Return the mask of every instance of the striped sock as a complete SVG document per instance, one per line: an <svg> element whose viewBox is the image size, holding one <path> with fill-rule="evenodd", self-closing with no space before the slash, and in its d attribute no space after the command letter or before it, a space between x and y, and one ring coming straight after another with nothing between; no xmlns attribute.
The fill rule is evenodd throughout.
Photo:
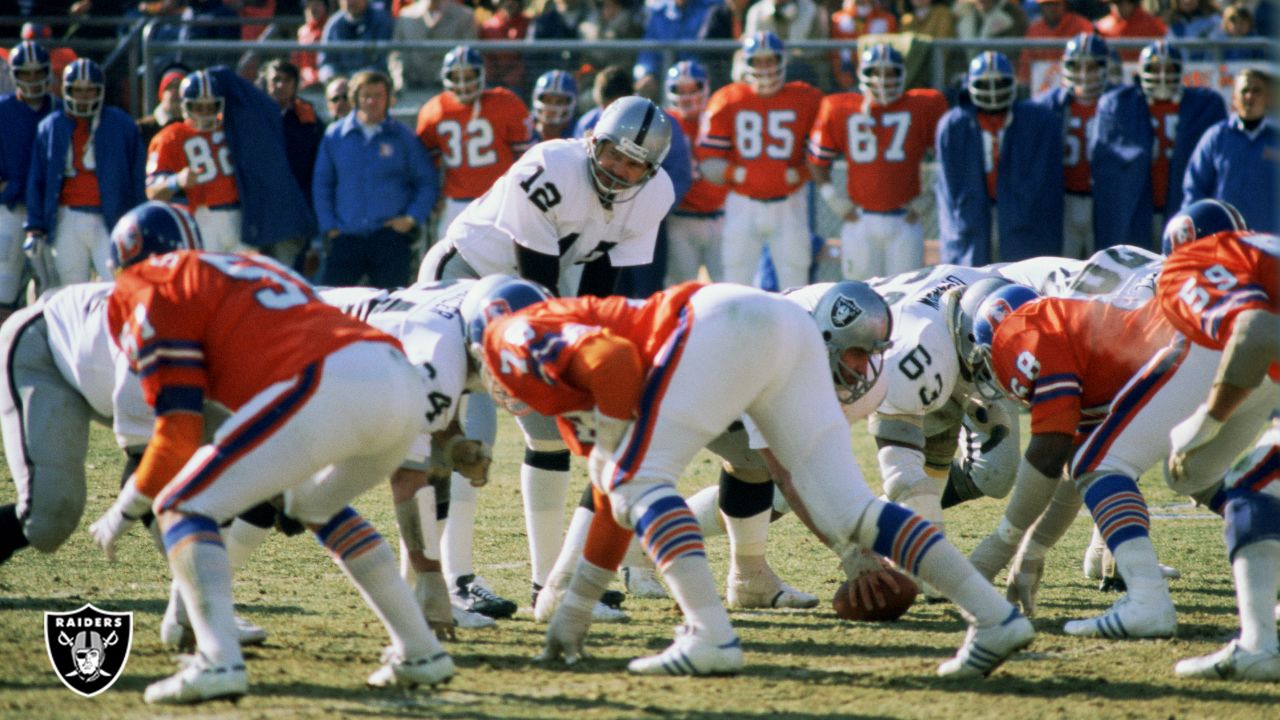
<svg viewBox="0 0 1280 720"><path fill-rule="evenodd" d="M1084 492L1083 497L1108 548L1115 555L1120 545L1130 540L1149 537L1149 515L1146 503L1134 479L1121 475L1105 475L1094 480Z"/></svg>
<svg viewBox="0 0 1280 720"><path fill-rule="evenodd" d="M198 647L214 666L243 665L234 616L230 562L216 523L211 517L187 515L170 525L164 533L164 542L172 573L187 611L187 618L195 634Z"/></svg>

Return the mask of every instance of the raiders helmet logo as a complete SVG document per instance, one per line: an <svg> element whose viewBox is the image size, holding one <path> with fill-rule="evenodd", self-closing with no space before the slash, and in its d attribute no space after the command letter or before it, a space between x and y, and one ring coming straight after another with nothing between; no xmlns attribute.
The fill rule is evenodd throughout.
<svg viewBox="0 0 1280 720"><path fill-rule="evenodd" d="M850 298L842 295L837 297L832 306L831 315L831 322L832 326L838 329L846 327L856 321L864 311Z"/></svg>
<svg viewBox="0 0 1280 720"><path fill-rule="evenodd" d="M133 612L114 613L101 610L88 603L74 611L62 613L45 611L44 631L47 651L55 672L63 683L71 690L85 697L92 697L108 689L118 680L126 664L131 647Z"/></svg>

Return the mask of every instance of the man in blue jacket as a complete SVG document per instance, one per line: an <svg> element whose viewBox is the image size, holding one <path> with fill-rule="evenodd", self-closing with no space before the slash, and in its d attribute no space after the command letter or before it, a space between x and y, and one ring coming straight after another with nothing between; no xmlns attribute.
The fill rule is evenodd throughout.
<svg viewBox="0 0 1280 720"><path fill-rule="evenodd" d="M322 38L324 42L339 41L359 41L370 42L392 39L394 24L392 18L381 6L370 6L369 0L339 0L340 10L331 16L324 27ZM337 75L350 74L363 69L386 70L386 54L369 51L355 53L337 52L321 52L318 57L320 79L325 82Z"/></svg>
<svg viewBox="0 0 1280 720"><path fill-rule="evenodd" d="M68 65L63 74L64 107L50 113L38 125L26 187L27 218L25 224L28 253L46 288L90 280L92 270L101 278L109 278L109 231L126 212L144 200L144 151L136 122L122 110L104 105L105 85L101 68L91 60L81 58ZM45 261L51 249L52 263Z"/></svg>
<svg viewBox="0 0 1280 720"><path fill-rule="evenodd" d="M967 88L958 105L947 112L938 123L935 147L940 166L935 188L939 216L942 263L972 266L1060 254L1063 244L1063 153L1047 151L1062 145L1062 118L1050 109L1028 101L1015 101L1016 89L1013 66L1003 54L987 50L973 59L967 72Z"/></svg>
<svg viewBox="0 0 1280 720"><path fill-rule="evenodd" d="M313 178L313 200L321 232L330 244L320 275L321 284L332 286L358 285L366 275L368 285L389 289L408 285L411 278L411 247L418 227L432 211L438 195L438 174L420 141L408 127L390 118L387 113L391 102L391 80L383 72L361 71L350 80L350 92L356 111L330 125L320 146Z"/></svg>
<svg viewBox="0 0 1280 720"><path fill-rule="evenodd" d="M51 83L50 57L46 50L34 41L22 41L10 53L10 66L15 92L0 97L0 146L0 322L16 309L25 258L22 252L23 224L26 217L25 190L38 123L62 104L49 90Z"/></svg>

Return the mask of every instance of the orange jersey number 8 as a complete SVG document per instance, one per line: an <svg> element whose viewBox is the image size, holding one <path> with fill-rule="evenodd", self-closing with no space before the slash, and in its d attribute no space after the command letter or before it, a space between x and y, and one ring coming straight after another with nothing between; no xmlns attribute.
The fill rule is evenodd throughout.
<svg viewBox="0 0 1280 720"><path fill-rule="evenodd" d="M214 141L219 143L215 159L213 150L207 138L201 135L192 136L182 145L188 161L188 166L193 174L195 182L202 184L211 181L220 173L225 176L232 177L234 172L229 150L226 145L220 143L222 132L214 133Z"/></svg>

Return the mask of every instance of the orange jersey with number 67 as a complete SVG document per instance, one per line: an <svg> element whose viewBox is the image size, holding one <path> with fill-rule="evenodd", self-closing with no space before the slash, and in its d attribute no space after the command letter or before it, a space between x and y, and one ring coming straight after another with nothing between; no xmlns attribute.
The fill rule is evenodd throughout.
<svg viewBox="0 0 1280 720"><path fill-rule="evenodd" d="M1184 245L1176 250L1165 260L1157 282L1158 303L1171 323L1192 341L1215 350L1223 350L1230 339L1237 315L1245 311L1258 309L1280 314L1280 236L1230 231L1215 234Z"/></svg>
<svg viewBox="0 0 1280 720"><path fill-rule="evenodd" d="M184 122L167 125L152 139L148 152L147 177L160 174L174 174L187 167L196 184L183 190L191 209L238 204L239 199L234 166L223 130L208 132L198 131Z"/></svg>
<svg viewBox="0 0 1280 720"><path fill-rule="evenodd" d="M117 279L107 306L110 333L139 375L146 401L153 406L161 389L167 386L200 388L205 396L235 411L268 386L298 374L310 364L351 343L364 340L384 342L399 348L398 341L320 300L305 280L267 257L182 251L156 256L125 269Z"/></svg>
<svg viewBox="0 0 1280 720"><path fill-rule="evenodd" d="M721 88L711 96L704 116L700 144L710 157L723 157L731 166L744 168L741 182L735 181L731 170L727 183L731 190L755 199L773 199L788 196L808 179L805 163L805 145L822 99L822 92L804 82L792 81L772 96L760 96L746 83L736 82ZM787 168L794 169L798 181L787 182Z"/></svg>
<svg viewBox="0 0 1280 720"><path fill-rule="evenodd" d="M438 93L422 107L418 116L416 133L433 158L437 159L444 172L443 195L449 199L470 200L479 197L498 179L531 144L532 130L528 108L519 97L504 88L490 88L483 91L478 100L478 112L473 104L462 105L449 91Z"/></svg>

